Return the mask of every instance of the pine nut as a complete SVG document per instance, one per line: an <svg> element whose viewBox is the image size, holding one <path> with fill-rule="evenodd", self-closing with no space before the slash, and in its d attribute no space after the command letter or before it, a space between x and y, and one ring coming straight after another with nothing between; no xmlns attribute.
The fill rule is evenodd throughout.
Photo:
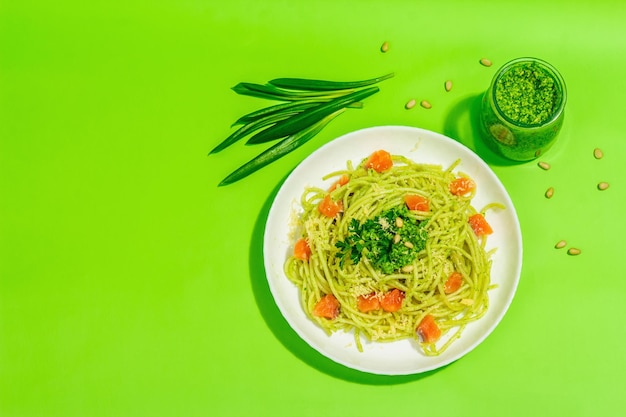
<svg viewBox="0 0 626 417"><path fill-rule="evenodd" d="M600 182L597 187L599 190L603 191L609 188L609 184L606 182Z"/></svg>
<svg viewBox="0 0 626 417"><path fill-rule="evenodd" d="M599 148L595 148L593 153L595 158L597 159L601 159L603 156L603 151L600 149Z"/></svg>
<svg viewBox="0 0 626 417"><path fill-rule="evenodd" d="M428 109L432 108L432 106L430 102L426 100L422 100L420 103L420 104L423 108Z"/></svg>
<svg viewBox="0 0 626 417"><path fill-rule="evenodd" d="M405 107L407 110L413 108L416 104L416 100L414 99L410 99L405 105Z"/></svg>
<svg viewBox="0 0 626 417"><path fill-rule="evenodd" d="M545 193L545 197L549 199L553 197L554 191L553 187L549 187Z"/></svg>
<svg viewBox="0 0 626 417"><path fill-rule="evenodd" d="M395 219L395 223L396 227L400 228L403 227L403 219L400 217L398 217Z"/></svg>
<svg viewBox="0 0 626 417"><path fill-rule="evenodd" d="M492 61L486 58L481 58L480 60L480 64L486 67L490 67L492 65Z"/></svg>
<svg viewBox="0 0 626 417"><path fill-rule="evenodd" d="M396 244L399 243L401 239L401 236L398 234L397 233L394 237L393 241L395 245Z"/></svg>
<svg viewBox="0 0 626 417"><path fill-rule="evenodd" d="M389 49L389 44L386 40L381 46L381 49L380 47L381 52L386 53Z"/></svg>
<svg viewBox="0 0 626 417"><path fill-rule="evenodd" d="M411 242L407 241L406 241L403 243L407 248L412 249L414 246Z"/></svg>
<svg viewBox="0 0 626 417"><path fill-rule="evenodd" d="M573 256L581 254L581 250L576 248L570 248L567 253L570 255L574 255Z"/></svg>
<svg viewBox="0 0 626 417"><path fill-rule="evenodd" d="M412 272L414 270L414 266L412 265L406 265L408 266L404 266L401 270L406 273Z"/></svg>
<svg viewBox="0 0 626 417"><path fill-rule="evenodd" d="M538 163L538 166L544 170L549 170L551 168L550 164L542 161Z"/></svg>
<svg viewBox="0 0 626 417"><path fill-rule="evenodd" d="M559 249L564 248L567 244L568 243L564 240L560 240L560 241L556 243L555 248Z"/></svg>
<svg viewBox="0 0 626 417"><path fill-rule="evenodd" d="M444 87L447 92L451 91L452 87L452 82L451 80L447 80L444 85Z"/></svg>

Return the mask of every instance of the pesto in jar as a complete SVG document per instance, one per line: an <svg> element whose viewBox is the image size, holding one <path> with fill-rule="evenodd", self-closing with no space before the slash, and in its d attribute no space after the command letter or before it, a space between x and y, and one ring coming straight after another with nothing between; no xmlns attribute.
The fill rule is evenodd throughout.
<svg viewBox="0 0 626 417"><path fill-rule="evenodd" d="M529 62L512 67L497 80L495 87L495 101L502 113L512 122L530 126L541 125L552 118L559 98L558 91L554 78L536 63Z"/></svg>
<svg viewBox="0 0 626 417"><path fill-rule="evenodd" d="M489 88L483 96L480 115L482 132L486 142L495 152L509 159L517 161L526 161L534 159L549 149L555 141L563 123L566 92L564 81L556 69L546 62L536 58L519 58L505 64L494 77Z"/></svg>

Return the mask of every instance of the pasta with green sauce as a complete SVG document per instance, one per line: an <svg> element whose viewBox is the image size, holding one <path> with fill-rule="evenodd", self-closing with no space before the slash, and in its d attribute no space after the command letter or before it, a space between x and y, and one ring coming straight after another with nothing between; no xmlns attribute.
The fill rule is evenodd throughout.
<svg viewBox="0 0 626 417"><path fill-rule="evenodd" d="M484 216L487 210L501 205L494 203L477 211L471 204L476 185L471 178L453 173L460 160L445 169L440 166L415 163L407 158L380 150L372 154L355 167L348 161L346 169L328 174L324 179L339 178L330 189L311 187L305 189L301 198L302 211L296 225L298 236L295 243L293 255L289 256L284 266L286 276L298 286L302 305L307 315L330 334L339 330L354 331L357 349L363 350L362 337L378 343L410 338L415 339L426 355L437 355L443 352L461 335L467 324L481 318L488 310L492 251L485 250L486 238L492 231Z"/></svg>

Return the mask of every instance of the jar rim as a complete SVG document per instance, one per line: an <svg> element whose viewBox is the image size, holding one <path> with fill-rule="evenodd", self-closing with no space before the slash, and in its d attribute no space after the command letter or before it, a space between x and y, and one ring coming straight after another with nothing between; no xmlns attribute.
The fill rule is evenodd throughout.
<svg viewBox="0 0 626 417"><path fill-rule="evenodd" d="M559 71L551 64L541 59L533 57L520 57L507 62L500 68L493 78L491 84L491 89L490 99L497 113L508 123L518 128L527 129L534 129L548 125L559 119L564 110L567 98L567 92L565 83ZM498 82L502 76L512 69L523 64L535 64L541 68L546 74L553 79L557 87L558 95L558 104L547 119L541 123L535 124L528 124L513 120L501 109L496 98L496 87Z"/></svg>

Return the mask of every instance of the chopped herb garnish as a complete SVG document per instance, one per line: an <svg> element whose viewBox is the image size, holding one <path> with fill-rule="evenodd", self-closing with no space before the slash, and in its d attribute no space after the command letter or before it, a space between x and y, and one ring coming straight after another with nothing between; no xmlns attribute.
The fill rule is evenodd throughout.
<svg viewBox="0 0 626 417"><path fill-rule="evenodd" d="M389 210L371 219L366 220L362 224L357 220L353 218L348 227L349 235L345 240L335 243L339 251L336 256L340 258L340 265L342 268L348 258L353 264L358 264L363 256L367 257L375 268L386 274L390 274L413 262L420 251L425 248L427 233L425 227L426 221L419 221L409 215L409 211L404 205Z"/></svg>

